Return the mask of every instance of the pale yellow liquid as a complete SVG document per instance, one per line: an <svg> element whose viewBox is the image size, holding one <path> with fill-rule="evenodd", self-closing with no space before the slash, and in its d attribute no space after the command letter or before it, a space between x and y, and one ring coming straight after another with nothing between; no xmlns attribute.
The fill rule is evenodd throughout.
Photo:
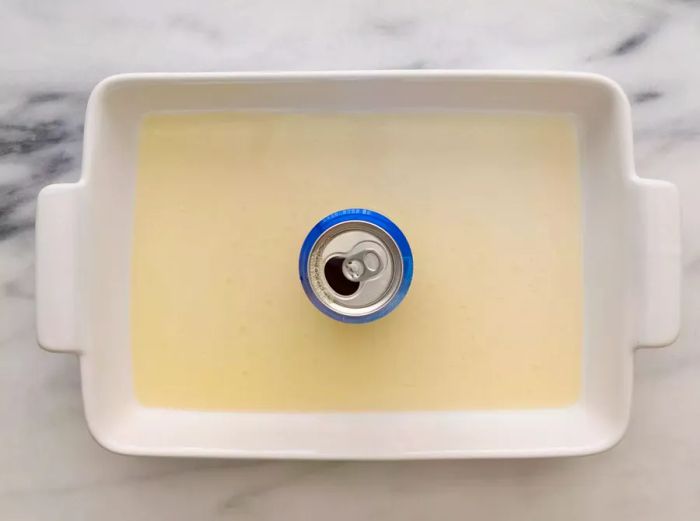
<svg viewBox="0 0 700 521"><path fill-rule="evenodd" d="M582 302L581 215L575 127L568 117L520 114L431 113L387 114L180 113L151 115L141 129L136 191L131 312L134 383L137 397L146 406L213 410L300 411L433 410L556 407L576 402L581 384ZM309 229L326 214L350 207L371 208L387 215L401 227L414 250L414 280L405 301L387 317L366 325L347 325L325 317L306 298L298 278L298 251Z"/></svg>

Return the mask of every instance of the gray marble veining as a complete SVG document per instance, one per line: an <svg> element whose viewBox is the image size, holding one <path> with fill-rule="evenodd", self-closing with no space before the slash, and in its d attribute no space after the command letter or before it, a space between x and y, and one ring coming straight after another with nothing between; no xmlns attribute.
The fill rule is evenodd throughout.
<svg viewBox="0 0 700 521"><path fill-rule="evenodd" d="M700 132L700 2L676 0L611 0L604 2L541 0L500 2L444 0L425 2L358 0L319 2L308 0L278 1L107 1L35 2L4 0L0 36L0 412L0 520L126 519L462 519L466 517L531 520L692 520L700 516L700 278ZM77 361L72 357L46 354L35 347L33 309L33 219L36 193L43 185L79 177L83 116L88 93L98 79L115 72L304 69L351 69L356 68L498 68L584 70L606 74L621 83L632 101L638 174L674 181L680 189L683 212L684 269L683 330L673 347L636 354L634 405L630 430L620 445L608 453L584 458L552 460L379 463L215 461L119 457L103 450L88 436L83 417Z"/></svg>

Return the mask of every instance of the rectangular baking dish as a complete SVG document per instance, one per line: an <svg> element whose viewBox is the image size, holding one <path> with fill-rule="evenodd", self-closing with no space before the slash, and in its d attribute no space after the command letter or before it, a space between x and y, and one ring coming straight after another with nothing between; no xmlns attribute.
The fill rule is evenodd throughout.
<svg viewBox="0 0 700 521"><path fill-rule="evenodd" d="M82 179L78 183L48 186L39 194L36 237L37 324L39 345L50 351L76 353L80 359L85 414L91 432L98 442L112 451L128 454L185 456L365 459L458 458L562 456L595 453L613 446L626 431L631 403L633 350L638 347L667 345L673 341L679 329L680 255L679 205L675 186L666 182L637 178L633 163L629 104L622 90L609 79L591 74L551 73L434 71L376 71L366 72L174 74L129 74L107 78L94 89L87 108ZM138 128L143 117L153 111L262 111L419 110L427 108L451 111L520 111L569 114L575 118L579 144L582 193L584 292L583 385L580 399L572 406L555 409L436 412L283 413L206 412L142 407L134 396L131 369L129 298L134 195Z"/></svg>

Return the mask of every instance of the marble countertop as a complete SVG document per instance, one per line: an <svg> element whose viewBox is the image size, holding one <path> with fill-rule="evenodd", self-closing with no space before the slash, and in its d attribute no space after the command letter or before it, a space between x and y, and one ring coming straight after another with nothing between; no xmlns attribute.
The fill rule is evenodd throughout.
<svg viewBox="0 0 700 521"><path fill-rule="evenodd" d="M483 0L383 1L374 0L296 1L93 1L38 2L4 0L0 36L0 410L0 518L4 520L244 519L442 519L597 520L691 520L700 516L700 235L700 11L700 2L673 0L612 0L592 2L569 0ZM33 309L33 228L35 197L42 185L79 177L83 116L89 90L105 75L129 71L182 71L304 69L400 69L407 68L498 68L579 70L603 73L620 82L633 103L637 169L640 175L671 180L679 186L683 209L684 272L683 327L678 341L667 349L638 351L635 363L635 391L631 425L624 441L606 454L574 459L373 463L188 460L123 457L104 451L89 437L83 415L76 358L42 352L35 344Z"/></svg>

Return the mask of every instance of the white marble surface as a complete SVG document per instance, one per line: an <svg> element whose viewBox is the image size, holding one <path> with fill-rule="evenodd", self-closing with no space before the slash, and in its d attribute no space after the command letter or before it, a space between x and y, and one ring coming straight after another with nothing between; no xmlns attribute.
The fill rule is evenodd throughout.
<svg viewBox="0 0 700 521"><path fill-rule="evenodd" d="M700 518L700 309L700 5L698 1L649 0L500 0L439 0L215 1L58 1L0 0L0 445L0 520L241 519L431 519L608 520L691 520ZM620 81L632 100L639 175L672 180L679 185L684 213L684 323L680 338L671 348L637 353L633 418L625 440L611 452L586 458L552 460L379 463L246 462L118 457L103 450L90 438L83 418L76 359L42 352L35 345L33 315L33 216L35 195L42 185L79 176L82 122L87 94L98 79L115 72L289 69L416 68L537 68L596 71Z"/></svg>

